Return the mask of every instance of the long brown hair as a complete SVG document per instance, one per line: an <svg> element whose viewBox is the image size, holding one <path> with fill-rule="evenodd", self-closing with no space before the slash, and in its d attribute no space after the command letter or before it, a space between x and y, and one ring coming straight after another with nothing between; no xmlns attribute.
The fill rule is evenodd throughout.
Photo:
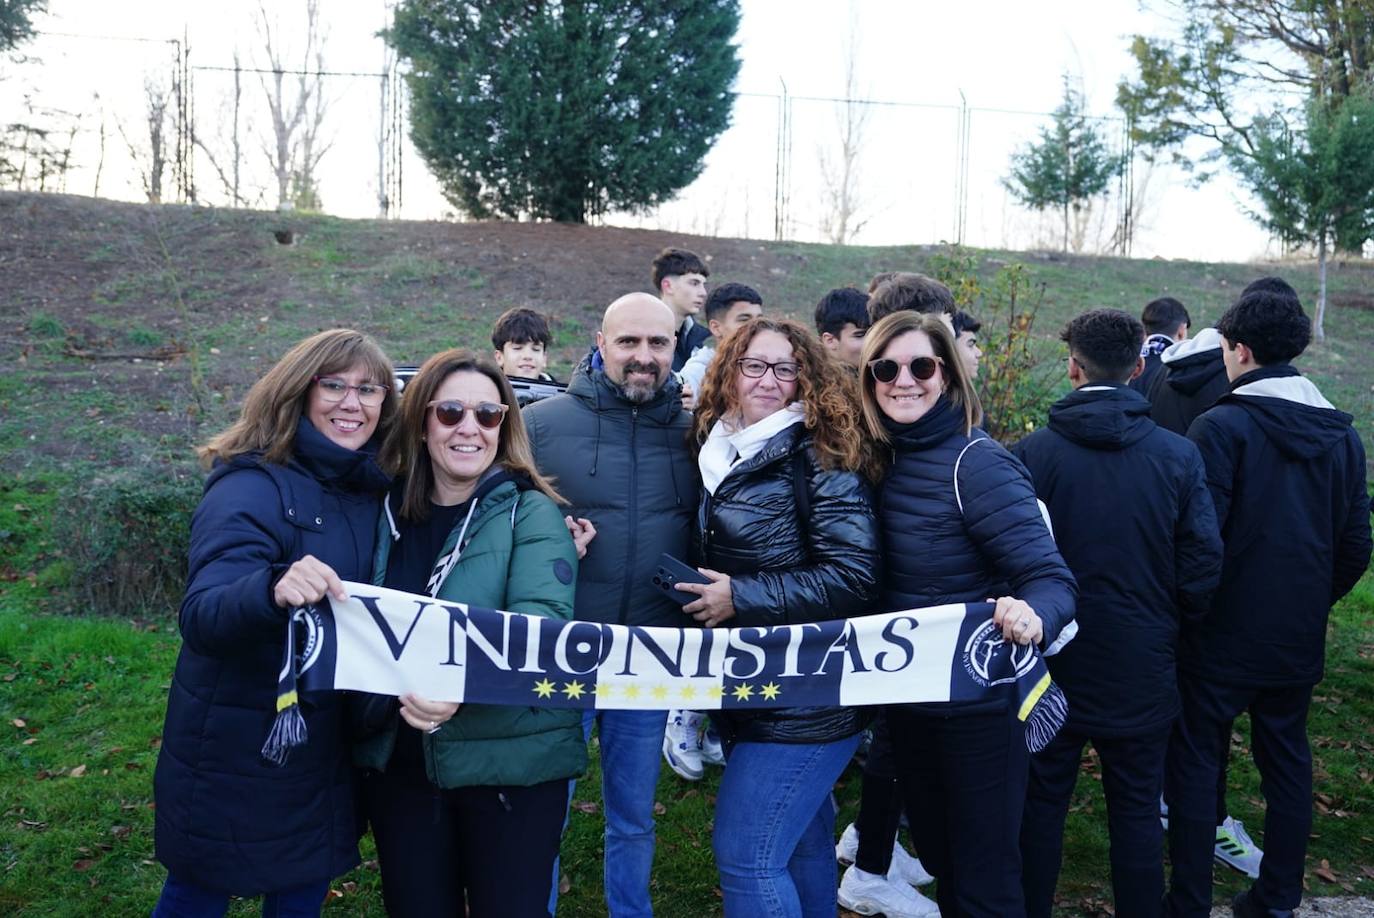
<svg viewBox="0 0 1374 918"><path fill-rule="evenodd" d="M955 341L949 326L940 314L919 313L908 310L890 314L870 327L865 337L860 360L860 371L863 417L869 434L875 441L885 444L890 443L890 437L882 422L883 414L877 403L875 389L876 382L869 368L870 362L879 358L894 339L913 331L923 331L930 340L933 350L943 363L941 369L947 384L946 394L953 406L963 414L965 434L982 421L982 408L975 387L957 350Z"/></svg>
<svg viewBox="0 0 1374 918"><path fill-rule="evenodd" d="M737 330L720 346L704 378L690 436L692 450L698 454L716 421L737 416L741 412L736 397L737 363L746 353L754 337L762 331L771 331L787 337L799 368L796 399L804 408L804 425L811 434L817 460L822 468L857 471L875 481L880 469L868 439L862 435L857 389L852 373L833 358L808 328L792 320L758 317Z"/></svg>
<svg viewBox="0 0 1374 918"><path fill-rule="evenodd" d="M316 376L344 373L360 364L365 368L367 382L389 386L378 414L377 433L385 434L392 422L398 405L392 363L372 336L350 329L332 329L315 334L294 346L249 390L236 422L197 449L201 464L207 468L216 460L228 461L243 453L259 450L267 462L284 465L291 459L297 428Z"/></svg>
<svg viewBox="0 0 1374 918"><path fill-rule="evenodd" d="M476 372L491 380L500 394L501 402L509 408L500 427L497 452L493 463L511 472L527 475L536 488L558 503L566 503L548 478L540 474L535 464L529 439L520 414L517 398L505 376L492 362L469 351L453 349L429 357L405 387L398 418L381 450L380 462L388 473L405 480L400 516L410 522L422 522L428 518L431 494L435 481L432 461L424 442L428 405L444 382L456 372Z"/></svg>

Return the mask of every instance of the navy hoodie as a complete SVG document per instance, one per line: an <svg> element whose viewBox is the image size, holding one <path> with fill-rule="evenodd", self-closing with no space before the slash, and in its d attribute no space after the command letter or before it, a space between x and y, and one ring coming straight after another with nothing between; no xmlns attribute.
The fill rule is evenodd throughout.
<svg viewBox="0 0 1374 918"><path fill-rule="evenodd" d="M1068 725L1092 736L1144 735L1165 730L1177 714L1176 649L1180 619L1205 613L1220 576L1222 547L1200 453L1189 440L1158 427L1150 418L1150 405L1141 394L1123 384L1095 384L1072 391L1050 409L1048 426L1020 441L1012 449L1032 473L1037 495L1048 507L1060 552L1078 581L1077 636L1056 655L1045 658L1051 672L1069 699Z"/></svg>
<svg viewBox="0 0 1374 918"><path fill-rule="evenodd" d="M1186 434L1193 421L1230 389L1221 352L1221 335L1213 328L1206 328L1193 337L1168 348L1159 356L1163 370L1155 375L1147 390L1142 390L1151 403L1151 417L1158 425L1180 435Z"/></svg>
<svg viewBox="0 0 1374 918"><path fill-rule="evenodd" d="M1222 578L1209 616L1184 630L1180 667L1210 681L1246 687L1275 687L1317 684L1323 675L1326 624L1330 607L1353 587L1366 568L1372 552L1364 448L1348 414L1334 409L1313 384L1287 364L1258 369L1239 377L1218 404L1195 421L1188 434L1201 450L1225 548Z"/></svg>

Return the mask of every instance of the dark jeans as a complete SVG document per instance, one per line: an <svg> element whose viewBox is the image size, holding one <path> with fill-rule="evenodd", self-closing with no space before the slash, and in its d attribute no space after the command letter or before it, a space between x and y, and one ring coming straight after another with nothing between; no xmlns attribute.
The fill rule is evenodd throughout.
<svg viewBox="0 0 1374 918"><path fill-rule="evenodd" d="M169 874L157 903L152 913L152 918L219 918L227 913L230 896L181 881ZM314 918L319 915L325 898L329 890L329 880L322 880L317 883L297 889L263 895L261 915L265 918Z"/></svg>
<svg viewBox="0 0 1374 918"><path fill-rule="evenodd" d="M863 770L860 807L854 824L860 840L854 864L862 870L877 875L885 875L890 868L894 844L898 831L903 803L899 786L896 757L886 719L880 714L872 724L872 739Z"/></svg>
<svg viewBox="0 0 1374 918"><path fill-rule="evenodd" d="M969 713L924 710L910 706L892 706L886 712L900 772L901 785L914 842L924 867L937 878L937 901L943 918L1023 918L1025 910L1021 881L1019 834L1027 782L1029 753L1025 743L1025 725L1015 717L1015 710Z"/></svg>
<svg viewBox="0 0 1374 918"><path fill-rule="evenodd" d="M1102 738L1064 728L1042 752L1031 757L1029 783L1021 831L1021 848L1026 906L1028 918L1050 918L1062 857L1064 827L1085 744L1091 742L1099 755L1108 820L1111 870L1116 918L1155 918L1160 915L1164 888L1163 835L1158 809L1169 731L1167 727L1145 736Z"/></svg>
<svg viewBox="0 0 1374 918"><path fill-rule="evenodd" d="M559 779L527 787L469 787L441 790L413 771L395 770L366 776L364 795L380 862L386 913L413 918L463 916L465 904L470 918L547 918L551 878L567 804L568 781Z"/></svg>
<svg viewBox="0 0 1374 918"><path fill-rule="evenodd" d="M1211 819L1216 807L1216 778L1222 762L1218 751L1227 748L1231 721L1247 710L1250 716L1252 753L1261 778L1261 788L1266 807L1260 875L1250 891L1253 905L1269 909L1294 909L1301 902L1303 869L1312 816L1312 760L1305 727L1313 687L1250 688L1227 686L1180 674L1181 714L1174 727L1167 758L1166 786L1171 808L1169 842L1172 871L1168 902L1169 914L1181 918L1200 918L1209 914L1215 827ZM1206 814L1199 820L1191 814Z"/></svg>

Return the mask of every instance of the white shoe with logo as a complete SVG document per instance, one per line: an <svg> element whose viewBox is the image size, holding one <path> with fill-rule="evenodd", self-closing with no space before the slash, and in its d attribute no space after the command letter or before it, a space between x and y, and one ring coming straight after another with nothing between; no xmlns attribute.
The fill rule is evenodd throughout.
<svg viewBox="0 0 1374 918"><path fill-rule="evenodd" d="M1263 853L1247 833L1242 822L1228 815L1222 824L1216 830L1214 853L1216 859L1253 879L1258 879Z"/></svg>
<svg viewBox="0 0 1374 918"><path fill-rule="evenodd" d="M701 757L704 764L719 766L724 766L726 762L721 738L707 717L701 737Z"/></svg>
<svg viewBox="0 0 1374 918"><path fill-rule="evenodd" d="M687 781L698 781L704 776L700 730L701 714L686 710L674 710L669 712L663 743L663 755L672 770Z"/></svg>
<svg viewBox="0 0 1374 918"><path fill-rule="evenodd" d="M893 853L887 877L891 881L904 883L915 886L921 886L933 882L935 878L925 870L919 859L912 856L901 846L900 841L894 840ZM836 847L836 857L839 862L845 864L851 864L856 860L859 838L855 825L851 823L844 830Z"/></svg>
<svg viewBox="0 0 1374 918"><path fill-rule="evenodd" d="M837 894L837 900L840 906L859 915L871 916L881 914L889 918L939 918L938 906L905 883L893 881L887 877L868 873L850 865L844 873Z"/></svg>

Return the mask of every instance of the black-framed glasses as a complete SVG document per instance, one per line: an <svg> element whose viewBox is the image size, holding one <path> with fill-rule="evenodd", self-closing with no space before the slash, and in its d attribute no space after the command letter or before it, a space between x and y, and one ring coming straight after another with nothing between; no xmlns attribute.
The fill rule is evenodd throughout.
<svg viewBox="0 0 1374 918"><path fill-rule="evenodd" d="M321 397L328 403L343 402L350 390L356 391L359 403L367 407L377 407L383 402L390 388L386 385L367 382L357 385L353 385L338 377L315 375L312 379L318 386Z"/></svg>
<svg viewBox="0 0 1374 918"><path fill-rule="evenodd" d="M476 404L468 404L458 399L430 401L427 406L434 409L436 420L444 427L454 427L459 425L468 411L472 412L478 425L487 429L495 429L500 427L508 410L508 405L484 401Z"/></svg>
<svg viewBox="0 0 1374 918"><path fill-rule="evenodd" d="M768 362L758 358L744 357L737 360L737 366L743 375L750 378L761 378L771 369L776 380L780 382L790 382L798 379L800 371L799 364L790 361L776 362Z"/></svg>
<svg viewBox="0 0 1374 918"><path fill-rule="evenodd" d="M913 358L907 365L892 359L884 358L872 360L868 365L873 378L878 382L888 384L896 381L903 366L907 367L913 379L923 381L931 379L943 362L939 357L922 356Z"/></svg>

